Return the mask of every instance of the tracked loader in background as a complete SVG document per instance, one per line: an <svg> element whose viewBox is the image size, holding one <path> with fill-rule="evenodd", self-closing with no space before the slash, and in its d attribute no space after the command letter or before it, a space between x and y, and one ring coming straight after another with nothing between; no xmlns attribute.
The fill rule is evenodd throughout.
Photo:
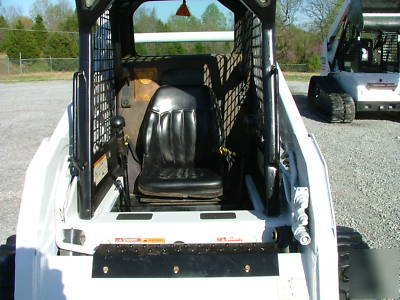
<svg viewBox="0 0 400 300"><path fill-rule="evenodd" d="M270 299L339 299L339 292L345 300L349 292L345 285L339 285L338 273L343 275L348 262L338 259L338 245L348 251L352 244L361 245L361 236L349 231L337 232L326 164L314 137L307 132L275 57L275 1L218 1L234 14L233 51L227 54L172 55L142 56L137 53L138 40L154 40L135 34L134 13L144 1L124 0L76 0L79 21L80 67L73 80L73 99L51 137L43 141L28 168L18 221L15 257L15 291L9 276L0 286L10 300L24 300L69 299L246 299L256 297ZM215 41L219 33L165 36L163 41ZM2 276L14 271L12 255L2 262ZM160 1L156 4L162 9L167 1Z"/></svg>
<svg viewBox="0 0 400 300"><path fill-rule="evenodd" d="M400 0L346 0L341 8L337 17L323 43L321 59L322 66L321 75L312 77L310 81L308 94L309 104L321 111L329 122L352 122L358 112L400 112L399 62Z"/></svg>

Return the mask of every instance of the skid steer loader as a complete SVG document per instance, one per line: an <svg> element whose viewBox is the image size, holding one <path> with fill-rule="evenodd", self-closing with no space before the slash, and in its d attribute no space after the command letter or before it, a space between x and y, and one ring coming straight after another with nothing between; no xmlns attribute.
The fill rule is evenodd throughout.
<svg viewBox="0 0 400 300"><path fill-rule="evenodd" d="M358 112L400 112L399 62L400 0L346 0L322 45L322 54L321 58L322 66L321 76L311 77L308 94L309 104L315 107L323 113L329 122L352 122Z"/></svg>
<svg viewBox="0 0 400 300"><path fill-rule="evenodd" d="M144 1L126 0L76 0L79 23L80 65L73 78L73 99L51 137L42 142L27 171L17 229L15 253L15 289L10 281L0 287L8 290L9 299L155 299L239 299L257 297L272 299L339 299L339 292L346 298L346 290L339 291L338 262L337 234L326 164L314 137L307 132L275 57L275 0L218 1L234 14L234 33L210 33L176 34L164 37L163 41L202 41L233 39L233 52L226 54L140 56L135 39L154 42L154 36L135 36L134 13ZM354 242L360 244L360 235L346 231L338 244L345 242L345 250ZM14 271L13 260L2 273ZM168 1L158 1L160 8Z"/></svg>

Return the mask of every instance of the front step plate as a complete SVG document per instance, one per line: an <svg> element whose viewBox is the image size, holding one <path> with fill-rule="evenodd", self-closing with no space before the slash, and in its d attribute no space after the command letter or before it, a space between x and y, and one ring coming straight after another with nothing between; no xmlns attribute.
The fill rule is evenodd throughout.
<svg viewBox="0 0 400 300"><path fill-rule="evenodd" d="M279 276L278 256L276 246L271 243L242 243L238 244L229 243L225 244L138 244L134 245L118 244L103 244L98 247L93 257L92 278L173 278L196 277L237 277L260 276Z"/></svg>

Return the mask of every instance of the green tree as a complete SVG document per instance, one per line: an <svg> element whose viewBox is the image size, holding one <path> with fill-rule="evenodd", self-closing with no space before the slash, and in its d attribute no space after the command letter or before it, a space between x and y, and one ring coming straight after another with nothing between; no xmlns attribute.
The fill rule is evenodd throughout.
<svg viewBox="0 0 400 300"><path fill-rule="evenodd" d="M21 53L22 58L36 58L40 56L40 52L35 39L30 38L28 32L21 30L17 30L13 31L9 31L7 34L4 46L5 51L9 58L19 58L19 54ZM15 29L24 29L24 26L21 20L18 20Z"/></svg>
<svg viewBox="0 0 400 300"><path fill-rule="evenodd" d="M45 48L45 52L46 56L57 58L74 58L78 56L79 52L78 45L75 38L71 34L55 33L49 33L47 41L47 47ZM70 71L76 69L76 65L75 61L71 60L52 60L52 64L51 68L55 71Z"/></svg>
<svg viewBox="0 0 400 300"><path fill-rule="evenodd" d="M329 25L329 26L334 22L341 7L345 1L346 0L336 0L336 1L328 15Z"/></svg>
<svg viewBox="0 0 400 300"><path fill-rule="evenodd" d="M159 53L162 54L167 54L182 55L187 53L187 51L183 45L181 44L183 43L166 43L164 47L163 46L162 51L164 51L164 53Z"/></svg>
<svg viewBox="0 0 400 300"><path fill-rule="evenodd" d="M279 0L277 3L278 8L277 11L277 16L281 21L283 25L289 25L293 24L296 18L296 16L299 12L299 9L303 1L304 0Z"/></svg>
<svg viewBox="0 0 400 300"><path fill-rule="evenodd" d="M278 60L280 64L307 64L310 56L315 55L320 56L320 44L319 35L313 32L305 31L292 24L293 25L285 26L285 29L277 30L277 50Z"/></svg>
<svg viewBox="0 0 400 300"><path fill-rule="evenodd" d="M0 30L0 51L4 51L5 47L4 42L5 44L6 32L5 30L4 30ZM0 16L0 28L6 28L8 27L8 23L5 17L1 15Z"/></svg>
<svg viewBox="0 0 400 300"><path fill-rule="evenodd" d="M70 16L74 14L74 12L68 0L58 0L55 4L48 0L36 0L32 5L30 10L31 16L41 15L44 19L44 22L48 30L58 30L61 23L67 19Z"/></svg>
<svg viewBox="0 0 400 300"><path fill-rule="evenodd" d="M308 60L307 65L308 71L315 72L319 71L321 69L320 56L315 54L311 56L310 56Z"/></svg>
<svg viewBox="0 0 400 300"><path fill-rule="evenodd" d="M21 15L18 19L17 21L20 21L25 29L32 29L33 23L34 23L33 20L27 17Z"/></svg>
<svg viewBox="0 0 400 300"><path fill-rule="evenodd" d="M65 34L55 32L57 33L49 33L47 41L47 45L45 49L45 54L52 57L59 58L73 58L78 56L78 46L75 39L70 35Z"/></svg>
<svg viewBox="0 0 400 300"><path fill-rule="evenodd" d="M5 17L1 15L0 16L0 27L2 28L6 28L8 27L8 23Z"/></svg>
<svg viewBox="0 0 400 300"><path fill-rule="evenodd" d="M202 24L200 20L193 16L187 17L178 16L174 15L171 15L168 19L166 26L167 26L168 30L168 31L177 32L183 31L187 32L200 31L202 26Z"/></svg>
<svg viewBox="0 0 400 300"><path fill-rule="evenodd" d="M203 27L202 29L205 30L226 30L227 28L227 23L225 15L221 12L215 4L211 4L207 6L207 7L203 14L202 13L201 19Z"/></svg>
<svg viewBox="0 0 400 300"><path fill-rule="evenodd" d="M141 8L135 13L134 24L135 33L163 32L167 31L167 26L157 17L155 9L150 10L145 8ZM144 44L136 44L135 46L137 54L144 55L159 55L168 54L168 50L169 46L165 43L148 43Z"/></svg>
<svg viewBox="0 0 400 300"><path fill-rule="evenodd" d="M135 14L134 24L135 32L138 33L161 32L165 32L166 30L166 25L157 17L155 9L149 10L145 8L140 8Z"/></svg>
<svg viewBox="0 0 400 300"><path fill-rule="evenodd" d="M219 9L216 4L209 4L201 16L201 24L202 22L201 31L220 31L227 30L228 27L226 17ZM203 53L225 53L230 51L226 49L231 49L230 43L218 42L210 42L206 43L203 43L206 52Z"/></svg>
<svg viewBox="0 0 400 300"><path fill-rule="evenodd" d="M79 29L78 24L78 20L76 10L74 13L67 16L64 20L60 21L59 26L58 25L59 30L64 31L73 32L77 32Z"/></svg>
<svg viewBox="0 0 400 300"><path fill-rule="evenodd" d="M194 16L186 17L171 15L165 24L158 17L155 9L140 8L135 12L134 19L134 29L136 33L151 32L179 32L183 31L190 32L194 31L219 30L227 30L227 21L225 16L218 8L215 4L211 4L206 9L202 15L200 20ZM185 42L183 43L166 43L136 44L135 46L136 52L141 55L156 55L196 53L225 53L232 49L232 43L226 43L222 42L218 43L193 43Z"/></svg>
<svg viewBox="0 0 400 300"><path fill-rule="evenodd" d="M46 26L45 28L43 17L39 15L37 15L34 20L34 25L33 23L32 29L37 31L31 33L36 41L36 43L41 54L43 54L45 47L46 47L47 33Z"/></svg>
<svg viewBox="0 0 400 300"><path fill-rule="evenodd" d="M321 43L327 33L331 25L334 21L341 6L344 2L344 0L309 0L307 5L305 6L304 10L306 14L312 21L313 30L317 31L320 36Z"/></svg>
<svg viewBox="0 0 400 300"><path fill-rule="evenodd" d="M209 51L209 49L202 43L198 42L194 44L194 53L198 53L199 54L204 53L208 53Z"/></svg>
<svg viewBox="0 0 400 300"><path fill-rule="evenodd" d="M5 18L10 26L15 26L17 22L23 15L21 6L9 5L7 6L1 7L1 13Z"/></svg>
<svg viewBox="0 0 400 300"><path fill-rule="evenodd" d="M168 19L166 26L166 30L169 32L178 32L182 31L187 32L191 32L198 31L202 29L202 25L200 20L193 16L187 17L177 16L172 14ZM195 44L191 43L173 43L176 45L166 45L167 47L162 50L169 54L175 54L196 53L206 53L202 51L200 52L195 49Z"/></svg>

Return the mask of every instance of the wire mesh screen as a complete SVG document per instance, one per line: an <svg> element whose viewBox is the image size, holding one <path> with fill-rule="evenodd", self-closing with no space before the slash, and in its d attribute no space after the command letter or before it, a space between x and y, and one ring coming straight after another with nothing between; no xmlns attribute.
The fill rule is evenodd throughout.
<svg viewBox="0 0 400 300"><path fill-rule="evenodd" d="M261 141L264 141L264 98L263 85L262 62L262 28L260 20L254 16L252 19L252 30L251 28L252 36L252 74L254 83L255 95L257 99L257 121L258 127L257 134Z"/></svg>
<svg viewBox="0 0 400 300"><path fill-rule="evenodd" d="M387 71L398 71L398 66L399 56L398 49L399 45L398 40L398 34L396 33L388 33L384 35L383 40L385 41L383 46L382 57L382 64L385 68L386 66ZM392 70L390 70L390 67L395 68Z"/></svg>
<svg viewBox="0 0 400 300"><path fill-rule="evenodd" d="M216 93L217 99L217 104L221 113L222 125L224 136L227 139L231 133L247 95L250 85L250 72L249 74L251 55L251 22L248 22L248 17L243 17L235 23L235 34L234 49L232 53L227 55L215 55L218 69L219 80L217 86L212 79L214 70L211 70L209 65L204 65L204 83L208 86Z"/></svg>
<svg viewBox="0 0 400 300"><path fill-rule="evenodd" d="M234 54L229 57L226 65L227 81L228 82L231 75L238 71L238 67L241 74L240 79L226 94L225 97L223 112L223 120L225 137L229 135L234 125L249 89L250 83L249 69L250 57L251 33L251 23L247 22L247 18L242 18L235 26L236 37L235 44L235 52L240 53L240 55Z"/></svg>
<svg viewBox="0 0 400 300"><path fill-rule="evenodd" d="M111 132L110 119L115 113L115 86L113 51L111 37L111 26L108 9L99 18L92 34L93 56L93 141L93 153L95 154L111 139Z"/></svg>

